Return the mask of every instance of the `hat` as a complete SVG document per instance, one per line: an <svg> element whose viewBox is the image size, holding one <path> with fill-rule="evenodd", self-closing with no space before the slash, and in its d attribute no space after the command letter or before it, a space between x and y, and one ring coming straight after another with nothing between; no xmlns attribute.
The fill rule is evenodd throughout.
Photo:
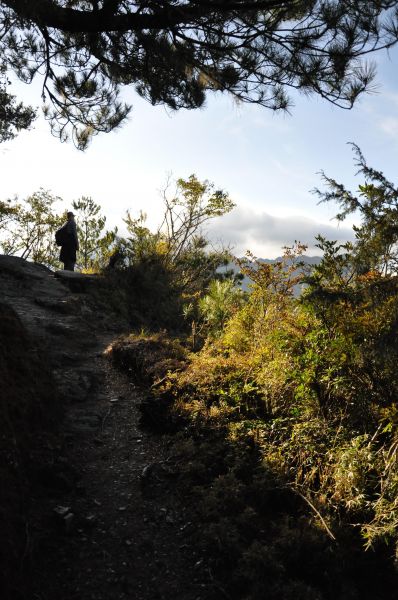
<svg viewBox="0 0 398 600"><path fill-rule="evenodd" d="M68 212L67 213L67 217L74 216L74 213L70 211Z"/></svg>

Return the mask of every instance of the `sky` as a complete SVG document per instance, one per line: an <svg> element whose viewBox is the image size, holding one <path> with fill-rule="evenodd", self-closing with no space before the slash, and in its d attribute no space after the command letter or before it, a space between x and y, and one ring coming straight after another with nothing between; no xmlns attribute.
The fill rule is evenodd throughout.
<svg viewBox="0 0 398 600"><path fill-rule="evenodd" d="M362 96L351 111L340 109L315 96L295 95L291 114L275 113L255 105L239 104L226 95L211 93L203 109L173 112L162 106L153 107L130 89L124 90L124 98L133 105L129 121L118 131L96 136L85 152L78 151L71 142L62 143L51 135L49 126L41 116L30 131L21 133L15 140L0 145L0 198L25 197L43 187L64 199L63 208L69 209L72 200L89 195L100 205L110 227L120 225L127 209L136 217L142 209L148 216L148 225L155 229L162 219L163 207L160 193L169 175L186 178L192 174L228 192L237 206L230 214L215 220L209 229L208 235L213 242L229 246L238 257L249 250L261 258L273 258L281 254L281 248L298 240L308 245L308 255L316 255L315 236L319 233L331 239L345 240L352 239L351 221L338 225L333 218L337 211L337 206L321 204L311 190L322 185L320 170L354 190L359 183L349 141L358 144L370 165L384 172L394 182L398 160L398 47L389 52L380 52L371 57L377 64L376 93ZM28 86L14 82L9 91L25 102L37 106L41 104L39 83Z"/></svg>

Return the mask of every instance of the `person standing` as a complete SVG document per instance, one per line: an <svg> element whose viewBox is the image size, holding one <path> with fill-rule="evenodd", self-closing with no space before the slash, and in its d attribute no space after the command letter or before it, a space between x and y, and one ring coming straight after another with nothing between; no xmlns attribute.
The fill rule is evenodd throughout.
<svg viewBox="0 0 398 600"><path fill-rule="evenodd" d="M76 260L76 253L79 249L79 245L76 224L73 212L67 212L67 221L62 228L65 234L61 247L60 256L60 260L64 265L64 270L74 271Z"/></svg>

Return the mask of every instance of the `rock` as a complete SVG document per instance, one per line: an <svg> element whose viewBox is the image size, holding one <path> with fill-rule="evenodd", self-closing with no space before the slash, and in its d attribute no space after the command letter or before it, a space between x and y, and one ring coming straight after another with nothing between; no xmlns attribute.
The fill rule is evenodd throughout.
<svg viewBox="0 0 398 600"><path fill-rule="evenodd" d="M74 271L59 270L54 273L54 277L67 281L71 280L90 281L98 281L101 277L100 275L92 274L86 274Z"/></svg>
<svg viewBox="0 0 398 600"><path fill-rule="evenodd" d="M147 479L150 475L153 468L153 464L147 464L143 469L141 473L141 479Z"/></svg>
<svg viewBox="0 0 398 600"><path fill-rule="evenodd" d="M74 519L74 515L71 511L70 507L58 505L53 510L55 514L59 524L61 524L63 529L65 533L70 533Z"/></svg>
<svg viewBox="0 0 398 600"><path fill-rule="evenodd" d="M69 512L70 514L71 509L70 507L62 506L58 505L53 509L56 514L57 515L62 518L64 518Z"/></svg>
<svg viewBox="0 0 398 600"><path fill-rule="evenodd" d="M102 277L99 275L92 275L69 271L60 270L55 272L55 277L61 281L68 286L71 291L77 293L86 291L90 287L94 284L101 280Z"/></svg>
<svg viewBox="0 0 398 600"><path fill-rule="evenodd" d="M25 279L44 280L49 277L53 277L54 273L42 264L29 262L19 257L4 255L0 255L0 271L9 274L17 279Z"/></svg>
<svg viewBox="0 0 398 600"><path fill-rule="evenodd" d="M90 524L94 523L97 517L93 514L91 514L86 517L86 522Z"/></svg>
<svg viewBox="0 0 398 600"><path fill-rule="evenodd" d="M197 561L194 566L195 569L199 568L203 563L203 559L201 559Z"/></svg>

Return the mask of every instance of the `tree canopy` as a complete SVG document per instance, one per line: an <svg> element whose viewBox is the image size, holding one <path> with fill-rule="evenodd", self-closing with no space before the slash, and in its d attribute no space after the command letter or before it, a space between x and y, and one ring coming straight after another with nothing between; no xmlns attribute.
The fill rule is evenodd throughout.
<svg viewBox="0 0 398 600"><path fill-rule="evenodd" d="M351 214L355 214L361 218L360 226L352 226L357 240L353 248L351 244L345 244L345 250L349 249L350 261L356 272L363 274L372 270L380 274L397 276L398 272L398 187L387 179L384 174L368 165L358 145L352 144L355 155L355 160L358 171L364 178L364 183L359 185L357 193L352 192L343 185L322 172L322 178L327 187L325 190L314 189L321 202L332 202L338 205L341 210L336 216L337 221L342 221ZM341 250L335 242L325 243L324 239L322 248L327 254L327 245L334 261L340 261L342 269L348 275L350 270L344 260Z"/></svg>
<svg viewBox="0 0 398 600"><path fill-rule="evenodd" d="M298 89L306 93L315 93L337 105L350 109L360 93L369 89L374 75L373 68L360 59L374 51L395 44L398 36L398 2L375 0L86 0L0 0L0 63L28 84L38 73L43 76L42 91L46 115L54 132L64 141L71 133L76 146L84 148L94 133L113 130L123 122L131 108L119 99L121 86L132 85L139 94L154 104L164 103L173 109L202 107L208 91L228 92L241 101L256 103L274 110L287 110L290 104L288 89Z"/></svg>
<svg viewBox="0 0 398 600"><path fill-rule="evenodd" d="M0 143L14 138L20 130L29 128L36 116L36 112L31 106L25 106L21 103L17 103L15 97L7 92L7 86L9 83L6 76L5 67L0 65Z"/></svg>

